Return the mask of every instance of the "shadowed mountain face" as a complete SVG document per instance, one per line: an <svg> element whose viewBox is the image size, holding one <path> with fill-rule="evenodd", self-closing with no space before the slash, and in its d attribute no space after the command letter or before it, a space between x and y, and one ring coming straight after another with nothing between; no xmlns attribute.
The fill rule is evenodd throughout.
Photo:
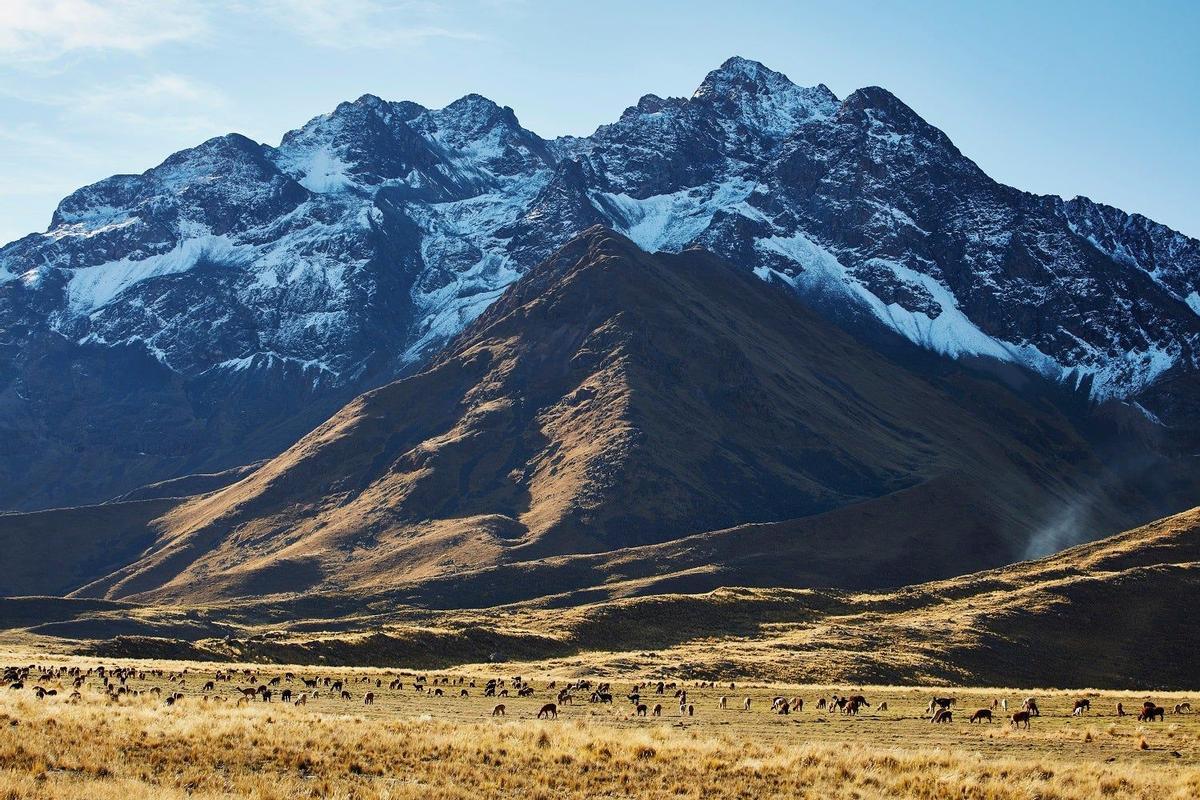
<svg viewBox="0 0 1200 800"><path fill-rule="evenodd" d="M869 529L916 492L949 537L940 551L948 563L970 564L970 555L949 545L962 511L936 487L922 486L838 511L835 527L827 514L790 524L751 526L608 554L566 557L487 571L472 581L444 580L445 610L415 607L405 591L361 594L342 592L244 600L202 607L149 607L102 599L29 597L0 599L0 629L60 650L65 641L101 657L183 658L321 665L350 664L434 669L487 662L496 653L537 666L513 665L520 672L567 670L603 675L669 674L698 679L903 684L1196 690L1199 622L1193 606L1200 593L1200 508L1041 559L898 589L871 592L780 588L788 579L759 588L720 588L695 594L717 572L776 580L768 571L749 572L742 561L767 560L781 571L824 567L813 558L807 566L792 559L808 542L810 556L833 541L855 545L855 530ZM498 603L518 596L537 597L499 610L463 608L465 598ZM912 544L918 525L876 542L899 552ZM420 600L436 599L435 582L425 582ZM556 595L570 581L593 588Z"/></svg>
<svg viewBox="0 0 1200 800"><path fill-rule="evenodd" d="M652 574L718 567L720 583L873 586L938 577L1018 559L1036 533L1067 507L1086 506L1085 521L1101 533L1119 529L1152 507L1097 458L1094 445L1048 395L1039 397L913 348L902 367L796 303L785 288L765 282L701 250L651 256L617 233L596 227L574 240L508 290L424 371L361 396L287 451L227 488L179 503L150 523L156 538L136 559L78 589L81 596L196 601L310 590L369 591L426 583L460 587L459 605L535 596L584 587L570 571ZM543 570L547 584L519 586L529 561L568 556ZM641 545L615 566L600 568L573 559ZM793 524L744 525L819 515Z"/></svg>
<svg viewBox="0 0 1200 800"><path fill-rule="evenodd" d="M141 175L118 175L81 189L61 201L48 230L0 247L0 508L30 509L106 500L142 486L198 472L216 473L279 453L359 393L418 370L520 277L584 229L597 223L619 230L646 251L679 252L700 245L876 344L900 338L954 359L987 359L1073 390L1088 400L1117 402L1190 448L1198 404L1196 344L1200 336L1200 243L1149 220L1079 198L1037 197L993 182L940 132L887 91L871 86L838 100L825 86L803 87L758 63L734 57L708 75L689 99L646 96L591 136L546 140L521 127L513 111L473 94L438 110L366 95L315 118L271 148L232 133L181 152ZM849 474L840 494L859 495L882 476Z"/></svg>

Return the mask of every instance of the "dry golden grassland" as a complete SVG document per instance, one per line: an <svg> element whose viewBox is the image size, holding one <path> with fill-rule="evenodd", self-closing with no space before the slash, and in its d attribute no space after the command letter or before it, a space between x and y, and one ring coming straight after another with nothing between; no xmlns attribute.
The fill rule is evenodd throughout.
<svg viewBox="0 0 1200 800"><path fill-rule="evenodd" d="M483 698L486 677L511 678L513 672L429 674L444 696L414 690L414 674L383 670L261 666L205 692L203 686L223 665L125 661L142 670L163 669L127 681L132 693L113 700L93 672L74 701L69 677L38 681L35 669L23 689L0 688L0 800L23 798L257 797L414 798L502 797L843 798L1058 798L1125 797L1190 798L1200 796L1200 714L1172 713L1175 703L1198 698L1162 693L1152 697L1169 711L1164 722L1143 723L1113 714L1117 701L1134 710L1148 695L1141 693L755 685L709 688L683 684L696 715L682 716L670 689L661 697L643 689L643 702L664 704L663 717L637 717L625 696L640 679L632 674L612 681L613 705L591 704L583 691L552 720L537 720L537 711L570 676L532 676L533 697ZM1013 710L1028 693L1037 697L1043 713L1028 730L1015 730L1000 717L992 725L967 723L972 711L1005 697ZM305 690L300 678L319 676L345 680L350 701L321 685L303 706L278 702L279 689ZM818 697L861 691L873 705L857 717L815 710ZM954 723L931 725L924 708L934 694L958 696ZM291 670L296 680L281 679L272 702L238 703L239 689L264 683ZM804 711L783 716L769 709L773 695L805 698ZM1082 717L1069 716L1073 699L1088 696L1094 711ZM57 689L57 695L37 699L35 686ZM163 698L177 691L185 697L169 707ZM505 717L491 716L497 701L507 705ZM375 704L363 705L365 692L375 692ZM403 690L387 688L399 676ZM182 682L169 673L186 669Z"/></svg>

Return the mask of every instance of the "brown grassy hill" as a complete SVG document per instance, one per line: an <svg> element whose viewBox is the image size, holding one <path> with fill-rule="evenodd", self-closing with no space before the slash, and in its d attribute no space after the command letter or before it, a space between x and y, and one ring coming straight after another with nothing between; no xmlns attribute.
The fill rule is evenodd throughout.
<svg viewBox="0 0 1200 800"><path fill-rule="evenodd" d="M620 652L595 658L595 664L635 662L644 667L666 662L675 671L714 677L725 671L806 681L842 680L860 683L941 682L969 685L1081 686L1200 689L1200 618L1193 612L1200 599L1200 507L1045 559L891 591L854 594L729 588L698 597L676 596L637 598L560 611L531 611L533 628L568 630L577 642L594 640L597 648L624 651L655 646L631 633L648 622L652 630L668 621L682 629L698 629L707 617L713 625L649 659L638 653Z"/></svg>
<svg viewBox="0 0 1200 800"><path fill-rule="evenodd" d="M730 585L768 587L832 585L851 590L903 585L936 577L946 577L1012 560L1012 542L995 535L997 530L1019 530L1021 516L966 481L945 477L817 515L778 522L748 524L610 552L579 554L509 562L403 582L385 594L393 602L435 608L483 608L539 598L562 607L625 597L672 592L698 593Z"/></svg>
<svg viewBox="0 0 1200 800"><path fill-rule="evenodd" d="M615 580L612 599L564 607L556 597L488 609L435 611L402 605L385 596L339 596L247 601L208 607L141 607L104 601L29 599L0 601L0 627L12 629L0 644L32 641L54 651L83 639L83 652L110 656L224 659L324 665L344 664L438 668L505 659L505 671L589 674L814 682L936 684L1200 690L1200 618L1193 612L1200 599L1200 512L1198 508L1045 559L894 590L856 593L826 589L723 588L697 594L642 594Z"/></svg>
<svg viewBox="0 0 1200 800"><path fill-rule="evenodd" d="M652 574L660 561L678 572L713 566L708 550L720 556L719 582L878 586L1011 561L1061 507L1087 506L1083 522L1108 533L1145 514L1146 504L1132 491L1095 496L1093 487L1121 485L1069 420L1036 391L1020 396L999 382L950 363L930 358L908 367L884 357L797 305L792 297L701 251L651 256L612 232L594 228L516 284L427 371L359 397L310 435L242 480L173 508L154 522L158 537L143 557L81 588L81 596L194 601L320 590L359 592L422 582L452 581L495 567L662 543L705 530L723 532L645 555L637 572ZM876 503L815 525L800 519L869 502ZM782 526L726 528L795 519ZM771 557L790 550L786 563Z"/></svg>

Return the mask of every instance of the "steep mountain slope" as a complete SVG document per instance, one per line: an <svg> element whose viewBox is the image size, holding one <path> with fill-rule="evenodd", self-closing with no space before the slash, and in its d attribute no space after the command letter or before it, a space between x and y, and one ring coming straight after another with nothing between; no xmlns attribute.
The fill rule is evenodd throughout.
<svg viewBox="0 0 1200 800"><path fill-rule="evenodd" d="M231 134L174 155L143 175L114 176L64 198L45 234L33 234L0 249L0 431L10 447L0 463L0 509L101 501L144 484L200 471L215 472L277 453L357 393L418 369L518 277L587 226L607 223L650 251L704 246L763 279L791 287L799 299L870 340L890 331L936 353L1017 365L1096 400L1119 399L1172 430L1169 439L1191 446L1197 397L1195 345L1200 328L1200 243L1146 219L1078 198L1037 197L997 184L896 97L872 86L840 100L823 86L805 88L754 62L734 57L708 75L690 99L647 97L589 137L545 140L521 127L512 111L472 94L438 110L366 95L285 135L277 149Z"/></svg>
<svg viewBox="0 0 1200 800"><path fill-rule="evenodd" d="M630 597L678 592L699 593L729 586L754 587L835 586L847 590L899 586L1008 562L1020 556L1023 543L1046 513L1044 509L1013 509L975 478L945 475L899 491L811 516L764 523L751 523L613 551L557 556L530 561L508 561L497 565L410 580L381 596L394 603L440 609L481 608L535 600L565 607Z"/></svg>
<svg viewBox="0 0 1200 800"><path fill-rule="evenodd" d="M161 535L140 559L79 590L80 596L199 600L318 590L369 591L551 556L612 551L748 522L794 519L891 494L886 525L871 524L840 539L846 558L795 572L795 583L874 585L954 573L952 563L997 564L1019 557L1036 531L1064 506L1088 504L1084 516L1102 530L1115 530L1151 506L1107 467L1050 397L1024 399L1001 383L933 357L902 368L793 302L790 294L704 252L649 255L618 234L594 227L516 283L424 372L363 395L289 450L230 487L186 502L154 521ZM839 517L829 518L830 528L803 523L751 533L791 542L792 562L838 545ZM786 578L760 561L731 562L720 580L731 583ZM928 509L936 497L964 515L958 528ZM686 552L664 560L685 569ZM477 601L464 589L459 605ZM1097 484L1113 488L1094 498Z"/></svg>

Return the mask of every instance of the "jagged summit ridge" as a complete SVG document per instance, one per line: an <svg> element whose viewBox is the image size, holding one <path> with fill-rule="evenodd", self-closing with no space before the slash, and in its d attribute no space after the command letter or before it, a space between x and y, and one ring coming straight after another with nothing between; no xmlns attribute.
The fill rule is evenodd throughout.
<svg viewBox="0 0 1200 800"><path fill-rule="evenodd" d="M521 126L513 110L472 94L439 109L364 94L290 132L273 148L231 133L174 155L144 174L115 176L74 192L57 208L48 230L0 247L0 326L22 332L6 344L12 403L33 419L50 412L50 393L18 390L46 346L88 369L118 353L150 360L164 382L202 383L216 393L309 392L330 402L418 368L525 271L591 224L606 224L652 252L704 247L844 321L881 327L947 357L978 356L1008 361L1101 398L1137 401L1157 418L1170 415L1145 393L1169 375L1194 373L1200 324L1200 243L1165 227L1088 201L1030 195L993 182L941 132L885 90L870 86L839 100L825 86L804 87L756 62L735 56L707 75L690 98L645 96L618 119L586 137L543 138Z"/></svg>
<svg viewBox="0 0 1200 800"><path fill-rule="evenodd" d="M825 118L835 113L838 107L838 99L823 83L813 87L799 87L783 74L770 69L758 62L735 56L710 73L692 95L692 100L714 105L734 119L752 129L773 137L785 137L798 125L808 120Z"/></svg>

